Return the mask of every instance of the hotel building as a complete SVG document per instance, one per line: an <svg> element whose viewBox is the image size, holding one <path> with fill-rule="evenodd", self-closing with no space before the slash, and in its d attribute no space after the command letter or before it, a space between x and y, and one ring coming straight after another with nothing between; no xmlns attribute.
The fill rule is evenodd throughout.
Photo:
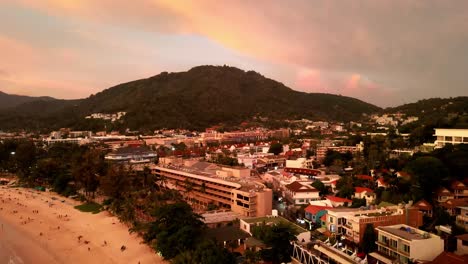
<svg viewBox="0 0 468 264"><path fill-rule="evenodd" d="M186 160L181 164L174 164L154 166L150 167L154 173L163 177L168 188L179 190L193 207L205 209L210 204L214 204L220 208L229 209L242 216L249 217L260 217L272 214L272 190L267 188L258 179L250 177L250 169L239 167L232 167L220 166L216 164L191 160Z"/></svg>

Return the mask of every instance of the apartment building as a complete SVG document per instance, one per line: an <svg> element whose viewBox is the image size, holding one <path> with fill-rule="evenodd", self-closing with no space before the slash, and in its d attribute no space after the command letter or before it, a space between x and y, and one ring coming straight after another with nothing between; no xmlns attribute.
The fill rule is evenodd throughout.
<svg viewBox="0 0 468 264"><path fill-rule="evenodd" d="M370 254L373 257L385 263L395 263L397 262L405 264L411 261L431 261L444 251L444 242L442 238L436 235L428 233L422 230L417 229L407 225L401 224L397 225L376 227L376 231L378 232L377 251Z"/></svg>
<svg viewBox="0 0 468 264"><path fill-rule="evenodd" d="M456 225L460 227L465 229L465 231L468 231L468 207L459 207L460 211L460 214L456 216Z"/></svg>
<svg viewBox="0 0 468 264"><path fill-rule="evenodd" d="M168 188L176 189L183 193L189 203L195 208L205 208L210 204L214 204L220 208L229 209L237 213L242 216L251 217L257 217L271 215L272 209L272 190L267 188L260 182L250 177L250 169L239 167L231 167L221 166L212 163L189 160L190 161L183 161L183 164L174 164L154 166L151 168L154 173L163 177Z"/></svg>
<svg viewBox="0 0 468 264"><path fill-rule="evenodd" d="M375 227L392 225L405 223L413 227L419 227L423 222L423 214L415 208L408 208L396 206L377 209L370 209L370 210L355 208L335 208L327 209L327 215L326 222L327 230L332 233L342 235L347 239L355 243L360 244L362 240L367 224L371 224Z"/></svg>
<svg viewBox="0 0 468 264"><path fill-rule="evenodd" d="M435 135L436 139L434 143L435 144L435 148L441 148L448 144L454 145L457 144L468 144L468 129L451 129L439 128L435 128L435 132L434 137Z"/></svg>
<svg viewBox="0 0 468 264"><path fill-rule="evenodd" d="M351 152L353 155L363 151L364 149L364 144L365 143L361 142L355 146L323 146L317 147L316 152L316 156L318 161L321 162L325 159L327 151L330 150L336 151L342 153Z"/></svg>

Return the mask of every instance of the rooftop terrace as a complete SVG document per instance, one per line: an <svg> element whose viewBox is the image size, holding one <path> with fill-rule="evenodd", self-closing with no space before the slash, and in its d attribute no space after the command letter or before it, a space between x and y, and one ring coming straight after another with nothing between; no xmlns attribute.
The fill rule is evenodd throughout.
<svg viewBox="0 0 468 264"><path fill-rule="evenodd" d="M376 229L378 229L399 237L403 239L411 241L414 240L421 240L428 239L434 237L431 234L418 229L413 228L405 225L394 225L392 226L379 227Z"/></svg>
<svg viewBox="0 0 468 264"><path fill-rule="evenodd" d="M288 224L292 226L298 233L308 232L308 231L300 226L285 219L281 217L259 217L255 218L249 218L241 219L244 221L249 224L263 223L264 222L267 224L280 224L278 223Z"/></svg>

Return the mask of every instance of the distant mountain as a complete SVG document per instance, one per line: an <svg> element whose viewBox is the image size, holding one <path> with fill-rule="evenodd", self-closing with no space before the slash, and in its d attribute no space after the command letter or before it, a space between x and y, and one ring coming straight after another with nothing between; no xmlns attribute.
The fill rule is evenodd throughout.
<svg viewBox="0 0 468 264"><path fill-rule="evenodd" d="M354 98L329 94L307 93L295 91L276 81L266 78L258 73L225 66L198 66L186 72L170 73L165 72L152 77L118 85L82 100L55 102L42 102L42 104L24 104L6 112L0 113L0 130L31 125L28 120L33 119L33 128L37 129L43 126L50 129L63 126L74 127L78 129L89 128L99 129L99 120L84 120L85 116L95 112L112 113L119 111L128 112L121 124L105 124L115 126L150 131L157 128L184 128L200 130L219 123L230 124L238 124L255 116L274 120L304 118L342 121L357 120L365 114L381 111L379 107L364 102ZM2 128L4 119L9 117L10 125Z"/></svg>
<svg viewBox="0 0 468 264"><path fill-rule="evenodd" d="M430 117L434 119L434 116L444 115L445 116L450 113L455 113L459 114L468 113L468 97L464 96L449 98L435 98L420 100L414 103L405 104L397 107L389 108L384 109L385 112L392 113L400 112L412 116L416 116L420 118Z"/></svg>
<svg viewBox="0 0 468 264"><path fill-rule="evenodd" d="M18 95L8 94L0 91L0 109L3 109L17 106L21 104L30 102L35 101L52 101L57 99L53 99L55 98L45 96L41 97L34 97Z"/></svg>

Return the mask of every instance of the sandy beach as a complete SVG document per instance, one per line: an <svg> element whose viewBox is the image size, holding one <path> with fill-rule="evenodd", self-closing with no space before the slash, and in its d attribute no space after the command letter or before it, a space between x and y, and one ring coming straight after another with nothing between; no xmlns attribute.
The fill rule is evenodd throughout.
<svg viewBox="0 0 468 264"><path fill-rule="evenodd" d="M39 264L46 263L97 263L101 264L114 263L166 263L146 245L142 243L142 239L135 234L129 234L127 226L119 222L117 218L104 211L98 214L84 213L73 208L80 203L71 199L64 198L50 192L39 192L34 190L21 188L10 188L0 185L0 264L7 263L35 263ZM126 250L121 250L124 245Z"/></svg>

